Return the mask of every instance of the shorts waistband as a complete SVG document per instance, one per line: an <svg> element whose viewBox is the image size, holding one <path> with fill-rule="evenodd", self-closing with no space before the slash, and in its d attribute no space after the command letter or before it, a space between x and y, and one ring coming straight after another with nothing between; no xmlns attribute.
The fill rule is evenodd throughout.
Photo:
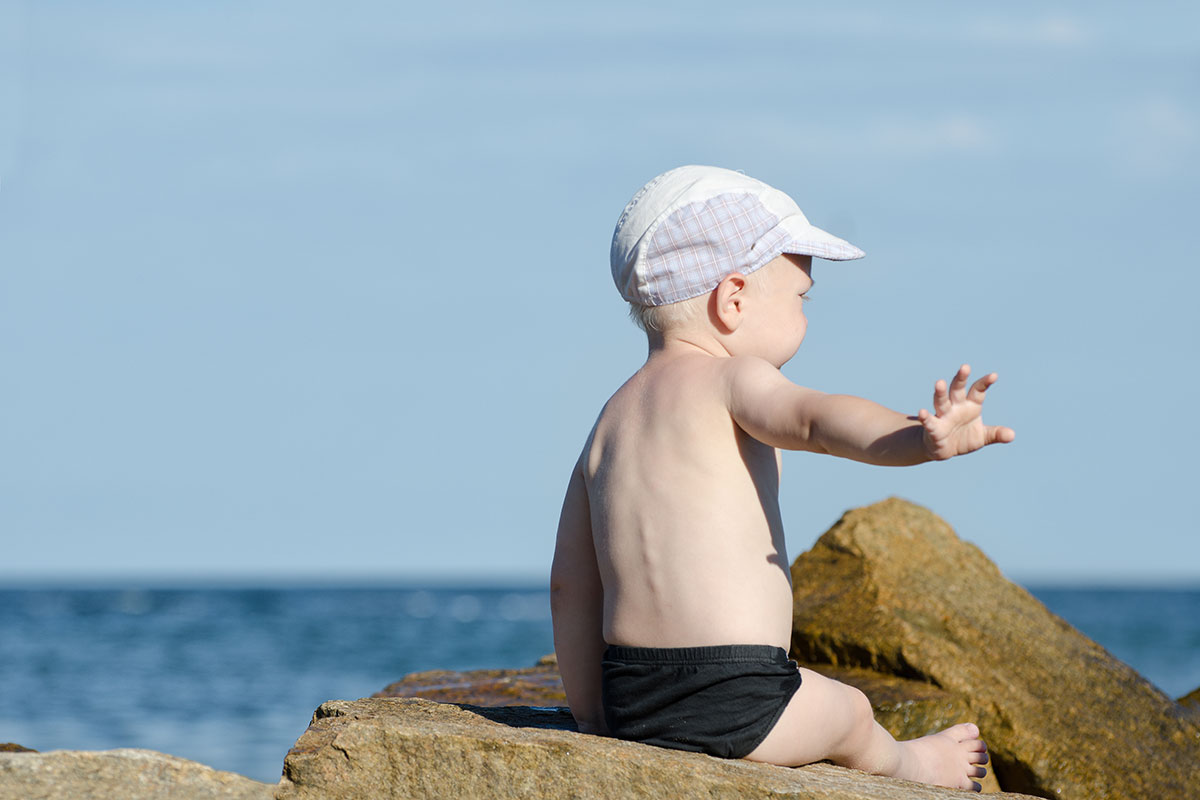
<svg viewBox="0 0 1200 800"><path fill-rule="evenodd" d="M789 660L785 649L776 646L757 644L732 644L673 648L663 648L608 645L604 653L604 659L632 662L655 664L741 663L746 662L772 662L785 663Z"/></svg>

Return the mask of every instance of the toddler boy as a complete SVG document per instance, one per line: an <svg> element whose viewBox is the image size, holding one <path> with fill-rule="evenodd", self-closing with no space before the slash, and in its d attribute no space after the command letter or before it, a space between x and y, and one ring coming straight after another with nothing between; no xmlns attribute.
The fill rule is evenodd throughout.
<svg viewBox="0 0 1200 800"><path fill-rule="evenodd" d="M807 450L888 466L944 459L1015 438L1012 429L983 425L980 408L995 373L968 385L969 367L935 386L933 409L911 418L861 398L823 393L795 385L778 371L796 352L806 332L803 304L812 285L812 257L846 261L864 256L858 248L809 224L789 196L743 174L713 167L687 166L659 175L636 193L618 220L611 251L613 279L650 341L647 362L607 401L568 482L550 580L555 646L568 702L580 730L725 757L796 766L824 759L870 772L970 790L985 773L986 749L974 724L961 724L920 739L899 743L874 721L870 703L861 692L788 661L793 598L778 499L780 449Z"/></svg>

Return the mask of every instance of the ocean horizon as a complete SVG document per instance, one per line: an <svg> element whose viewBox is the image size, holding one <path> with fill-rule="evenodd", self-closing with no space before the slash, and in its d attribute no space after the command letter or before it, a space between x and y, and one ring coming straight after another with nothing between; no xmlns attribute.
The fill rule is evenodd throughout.
<svg viewBox="0 0 1200 800"><path fill-rule="evenodd" d="M463 670L530 666L553 649L546 582L502 582L448 577L420 582L332 584L279 579L254 585L241 578L218 581L90 580L10 581L0 587L0 675L4 701L0 715L0 739L39 750L135 747L157 750L272 783L279 779L284 755L307 726L313 710L325 700L367 697L407 674L432 669ZM1026 587L1049 608L1175 699L1200 686L1200 586L1095 586L1031 583Z"/></svg>

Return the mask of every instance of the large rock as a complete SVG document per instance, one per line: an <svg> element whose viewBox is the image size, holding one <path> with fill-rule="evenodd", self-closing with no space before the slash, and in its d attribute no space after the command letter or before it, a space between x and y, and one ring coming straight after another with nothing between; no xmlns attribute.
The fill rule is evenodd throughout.
<svg viewBox="0 0 1200 800"><path fill-rule="evenodd" d="M988 743L994 769L1002 787L1063 800L1113 798L1191 798L1200 774L1200 728L1191 714L1006 578L977 548L958 539L946 523L927 510L896 498L849 512L791 567L795 593L792 656L803 661L869 669L932 684L964 699Z"/></svg>
<svg viewBox="0 0 1200 800"><path fill-rule="evenodd" d="M0 800L40 800L44 798L80 800L272 800L276 787L232 773L219 771L198 763L148 750L120 749L107 751L0 752Z"/></svg>
<svg viewBox="0 0 1200 800"><path fill-rule="evenodd" d="M826 800L919 800L976 796L971 794L885 778L823 764L794 769L717 758L577 733L567 709L460 706L420 699L373 698L325 703L316 711L313 722L286 757L278 800L337 800L341 798L452 798L456 800L561 797L625 800L669 798L719 800L806 798Z"/></svg>
<svg viewBox="0 0 1200 800"><path fill-rule="evenodd" d="M1190 709L1194 712L1200 712L1200 687L1177 700L1183 706Z"/></svg>

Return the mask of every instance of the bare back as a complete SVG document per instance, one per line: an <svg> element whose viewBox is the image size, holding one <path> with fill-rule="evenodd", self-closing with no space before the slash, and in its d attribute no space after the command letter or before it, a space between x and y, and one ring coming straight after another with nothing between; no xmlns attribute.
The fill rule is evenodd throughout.
<svg viewBox="0 0 1200 800"><path fill-rule="evenodd" d="M616 392L600 415L582 459L596 559L604 589L603 637L610 644L665 647L741 643L771 644L788 649L791 624L791 589L778 498L779 476L777 450L748 436L731 418L724 372L729 360L706 355L658 353Z"/></svg>

